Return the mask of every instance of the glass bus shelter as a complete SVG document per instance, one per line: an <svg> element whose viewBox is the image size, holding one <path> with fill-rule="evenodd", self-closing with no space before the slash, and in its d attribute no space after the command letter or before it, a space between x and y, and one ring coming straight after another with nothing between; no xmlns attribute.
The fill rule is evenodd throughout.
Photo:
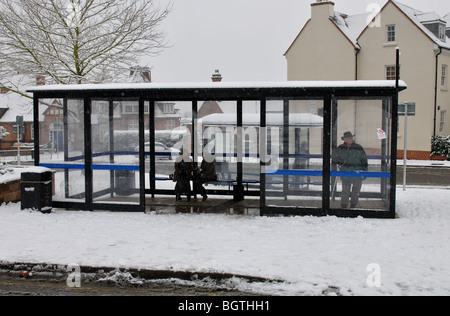
<svg viewBox="0 0 450 316"><path fill-rule="evenodd" d="M175 184L170 178L181 148L187 149L185 158L199 165L203 158L215 161L218 180L207 184L208 195L230 195L230 199L259 198L261 215L278 214L390 218L395 218L395 207L398 92L407 88L403 82L383 81L293 82L268 83L138 84L72 85L39 86L29 89L34 95L35 164L55 170L55 185L54 207L87 210L145 211L147 196L174 195ZM353 140L363 148L367 163L366 168L348 167L355 163L336 159L345 135L353 135ZM347 187L350 182L359 189L349 196Z"/></svg>

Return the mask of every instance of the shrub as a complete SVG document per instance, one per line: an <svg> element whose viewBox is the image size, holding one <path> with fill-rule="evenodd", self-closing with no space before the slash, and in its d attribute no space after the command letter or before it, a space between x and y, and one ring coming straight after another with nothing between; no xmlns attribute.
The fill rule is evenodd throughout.
<svg viewBox="0 0 450 316"><path fill-rule="evenodd" d="M431 156L442 156L448 158L450 161L450 136L437 136L432 138L432 151Z"/></svg>

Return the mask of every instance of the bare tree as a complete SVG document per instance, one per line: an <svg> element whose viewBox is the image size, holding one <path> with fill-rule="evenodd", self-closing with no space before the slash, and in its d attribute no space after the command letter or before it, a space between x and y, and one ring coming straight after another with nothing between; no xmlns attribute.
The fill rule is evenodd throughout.
<svg viewBox="0 0 450 316"><path fill-rule="evenodd" d="M44 76L53 83L65 84L97 83L118 81L119 76L125 74L124 70L137 63L141 57L158 54L166 45L165 34L159 31L159 27L170 11L170 6L162 8L156 7L153 0L1 0L0 5L0 70L3 78L19 73L32 75L33 77ZM20 92L13 87L11 91Z"/></svg>

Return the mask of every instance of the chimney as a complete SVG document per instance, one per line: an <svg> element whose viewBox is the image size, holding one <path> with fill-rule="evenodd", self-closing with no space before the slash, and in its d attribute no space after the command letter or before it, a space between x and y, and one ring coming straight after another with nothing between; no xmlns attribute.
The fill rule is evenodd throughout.
<svg viewBox="0 0 450 316"><path fill-rule="evenodd" d="M222 75L221 75L219 70L215 70L215 72L212 76L211 78L213 82L221 82L223 78L222 79Z"/></svg>
<svg viewBox="0 0 450 316"><path fill-rule="evenodd" d="M312 13L311 14L311 18L312 20L319 19L328 19L335 16L334 6L335 4L334 2L321 0L317 0L316 2L311 4Z"/></svg>
<svg viewBox="0 0 450 316"><path fill-rule="evenodd" d="M40 75L36 77L36 84L37 86L41 86L46 85L46 80L45 76L41 75Z"/></svg>
<svg viewBox="0 0 450 316"><path fill-rule="evenodd" d="M151 81L151 69L148 67L135 66L130 68L130 75L129 82L138 83L150 83Z"/></svg>
<svg viewBox="0 0 450 316"><path fill-rule="evenodd" d="M151 71L149 67L143 67L141 70L141 74L143 78L144 82L151 82Z"/></svg>

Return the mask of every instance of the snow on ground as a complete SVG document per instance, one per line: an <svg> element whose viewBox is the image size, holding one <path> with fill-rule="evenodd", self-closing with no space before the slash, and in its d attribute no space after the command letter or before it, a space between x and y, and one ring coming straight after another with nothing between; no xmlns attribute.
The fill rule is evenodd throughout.
<svg viewBox="0 0 450 316"><path fill-rule="evenodd" d="M327 289L339 288L339 294L348 295L450 295L450 190L443 188L410 187L406 192L398 189L398 213L400 218L396 220L299 217L262 217L208 214L181 214L163 215L136 213L87 212L72 212L55 210L49 215L27 211L20 211L20 204L1 205L0 210L0 261L10 262L48 263L68 265L74 263L84 266L104 266L199 272L221 272L283 280L284 282L250 283L238 278L230 285L237 289L281 295L320 295ZM367 269L372 262L380 267L381 287L369 287L367 280L375 280L377 270Z"/></svg>

